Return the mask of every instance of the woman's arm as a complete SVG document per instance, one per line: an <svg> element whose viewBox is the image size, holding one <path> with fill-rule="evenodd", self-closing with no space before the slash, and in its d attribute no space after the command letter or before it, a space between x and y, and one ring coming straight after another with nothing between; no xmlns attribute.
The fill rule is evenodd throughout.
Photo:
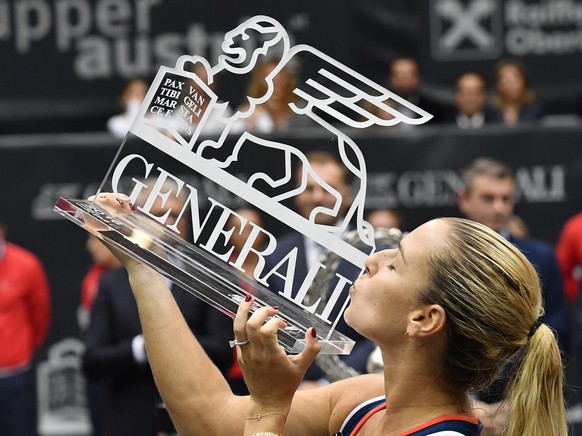
<svg viewBox="0 0 582 436"><path fill-rule="evenodd" d="M162 276L149 267L115 249L110 247L127 269L133 294L136 300L150 364L156 383L176 428L181 435L197 434L228 435L242 435L251 404L248 397L235 396L221 373L207 356L200 344L191 332ZM285 434L328 435L331 429L337 430L349 412L361 402L383 393L383 376L364 376L347 380L309 391L300 391L295 394L292 405L286 420ZM108 194L105 199L97 200L111 206L131 211L129 202L120 204L113 194ZM286 383L285 377L281 376L280 383ZM279 380L275 374L274 384Z"/></svg>

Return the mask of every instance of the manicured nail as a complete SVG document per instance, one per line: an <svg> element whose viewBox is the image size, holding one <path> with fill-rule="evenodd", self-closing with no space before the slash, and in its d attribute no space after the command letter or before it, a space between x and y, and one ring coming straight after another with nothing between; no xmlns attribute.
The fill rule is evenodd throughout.
<svg viewBox="0 0 582 436"><path fill-rule="evenodd" d="M273 308L274 309L278 311L279 310L279 306L275 305L276 306L272 306Z"/></svg>
<svg viewBox="0 0 582 436"><path fill-rule="evenodd" d="M116 199L117 201L120 205L124 205L124 201L118 198Z"/></svg>
<svg viewBox="0 0 582 436"><path fill-rule="evenodd" d="M250 302L252 298L253 297L249 294L248 293L245 297L245 302Z"/></svg>
<svg viewBox="0 0 582 436"><path fill-rule="evenodd" d="M132 211L136 211L137 210L137 206L132 203L129 203L130 208Z"/></svg>
<svg viewBox="0 0 582 436"><path fill-rule="evenodd" d="M313 326L311 329L311 334L313 338L316 338L317 336L316 330Z"/></svg>

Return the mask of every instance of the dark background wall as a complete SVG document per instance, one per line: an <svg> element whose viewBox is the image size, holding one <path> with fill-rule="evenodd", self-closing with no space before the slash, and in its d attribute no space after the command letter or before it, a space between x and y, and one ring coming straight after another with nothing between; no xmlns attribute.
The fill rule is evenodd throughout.
<svg viewBox="0 0 582 436"><path fill-rule="evenodd" d="M529 126L515 128L491 127L475 132L462 132L454 128L426 126L411 132L383 131L352 135L366 158L368 173L367 208L390 207L399 209L404 216L406 229L410 230L425 221L438 216L458 216L455 197L460 184L459 171L471 160L480 156L491 156L506 161L516 170L518 184L516 213L525 219L533 235L550 243L555 243L564 220L580 211L582 203L582 154L580 150L582 127L559 127ZM53 211L57 197L84 198L95 193L117 151L118 143L106 134L76 134L13 136L0 137L0 190L3 200L2 211L9 225L9 238L38 254L47 269L53 293L53 322L48 344L78 333L75 314L79 302L80 282L89 265L89 258L84 247L86 233ZM330 142L328 137L303 133L293 138L293 143L301 149L315 148ZM256 168L264 168L270 164L259 155L253 157ZM217 199L228 206L233 197L226 196ZM200 192L200 198L213 194L216 199L216 193ZM291 139L288 134L285 138L271 137L274 141Z"/></svg>
<svg viewBox="0 0 582 436"><path fill-rule="evenodd" d="M450 100L454 79L463 71L476 70L490 78L494 66L501 57L515 57L523 61L530 70L535 90L549 113L572 113L580 110L582 54L582 0L434 0L420 1L398 0L334 0L279 2L260 0L249 2L223 0L212 7L202 1L156 0L122 0L115 2L100 0L5 0L0 3L0 57L4 66L0 71L0 132L62 131L101 130L107 117L118 110L117 99L124 80L137 76L151 79L161 64L173 66L178 57L185 54L205 56L212 64L216 61L223 35L247 17L258 14L269 15L279 20L289 32L293 43L304 43L312 45L376 81L384 84L389 63L394 57L404 55L416 57L421 65L424 91L443 101Z"/></svg>

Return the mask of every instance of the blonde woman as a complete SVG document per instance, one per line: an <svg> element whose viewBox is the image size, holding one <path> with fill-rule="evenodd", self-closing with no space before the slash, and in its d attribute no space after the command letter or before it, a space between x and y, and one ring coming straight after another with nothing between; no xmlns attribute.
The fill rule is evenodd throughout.
<svg viewBox="0 0 582 436"><path fill-rule="evenodd" d="M163 278L142 263L118 254L127 269L139 310L149 358L157 384L180 435L259 435L263 434L320 435L479 435L480 426L468 394L490 383L509 359L519 355L519 362L507 395L511 416L503 434L510 436L567 436L562 389L562 362L554 334L540 319L542 313L540 285L535 269L513 245L485 226L464 219L444 218L428 222L407 235L397 249L381 251L370 256L366 262L366 272L356 280L351 289L351 302L344 315L351 327L379 344L384 362L384 374L359 376L307 391L296 391L304 372L319 351L314 329L306 331L307 346L302 354L287 357L276 339L276 332L285 322L276 318L277 308L261 308L248 318L253 301L250 295L241 305L234 324L234 338L243 344L238 347L239 359L251 396L234 396L220 372L211 362L184 322ZM129 204L119 205L114 195L100 201L131 211Z"/></svg>

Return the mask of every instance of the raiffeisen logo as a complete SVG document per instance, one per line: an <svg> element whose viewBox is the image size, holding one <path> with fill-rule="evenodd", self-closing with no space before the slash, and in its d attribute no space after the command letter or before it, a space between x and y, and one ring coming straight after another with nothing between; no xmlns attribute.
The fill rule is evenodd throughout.
<svg viewBox="0 0 582 436"><path fill-rule="evenodd" d="M497 57L501 52L501 10L499 0L473 0L469 1L455 0L432 0L430 5L431 45L432 56L437 59L484 59Z"/></svg>
<svg viewBox="0 0 582 436"><path fill-rule="evenodd" d="M507 1L505 8L505 21L506 25L505 38L505 45L507 53L513 56L536 55L561 55L582 52L582 2L576 2L572 0L549 0L533 3L520 0Z"/></svg>
<svg viewBox="0 0 582 436"><path fill-rule="evenodd" d="M431 0L430 7L431 53L433 58L439 60L457 60L492 59L505 54L509 56L530 56L574 54L582 51L582 3L571 0L544 0L538 1L512 0L504 2L497 0Z"/></svg>

